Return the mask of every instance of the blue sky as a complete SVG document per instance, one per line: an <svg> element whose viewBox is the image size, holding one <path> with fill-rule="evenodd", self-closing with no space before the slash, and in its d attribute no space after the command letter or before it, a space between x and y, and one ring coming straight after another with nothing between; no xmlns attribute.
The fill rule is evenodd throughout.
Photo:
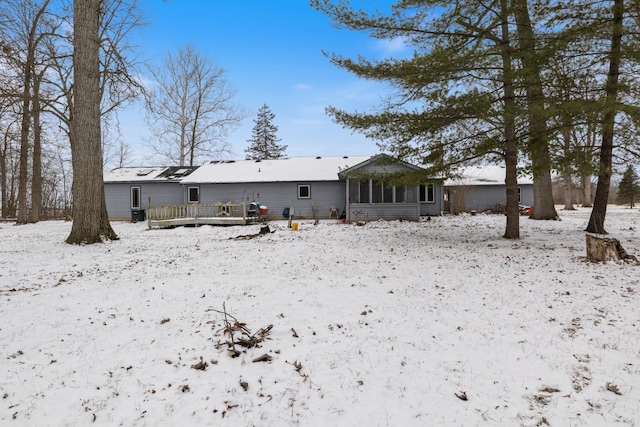
<svg viewBox="0 0 640 427"><path fill-rule="evenodd" d="M276 115L274 122L279 128L278 135L288 147L287 156L371 155L379 152L375 142L341 127L325 114L325 108L330 105L349 111L370 111L378 105L387 92L382 84L361 79L331 64L321 51L333 52L353 57L359 54L369 58L380 58L398 53L396 44L370 38L366 34L333 27L325 15L311 8L306 0L142 0L141 4L150 25L140 31L139 49L142 56L156 63L169 51L174 51L190 43L226 70L226 78L237 90L235 101L249 112L249 117L228 137L238 159L244 157L256 113L266 103ZM148 134L142 113L138 114L138 108L133 108L120 115L123 131L123 140L135 150L138 157L144 152L143 139ZM391 0L355 0L352 4L371 10L388 11Z"/></svg>

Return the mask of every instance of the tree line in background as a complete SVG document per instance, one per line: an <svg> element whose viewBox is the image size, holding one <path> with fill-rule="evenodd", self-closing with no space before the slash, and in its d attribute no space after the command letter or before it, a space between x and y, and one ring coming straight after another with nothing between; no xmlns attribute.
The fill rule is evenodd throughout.
<svg viewBox="0 0 640 427"><path fill-rule="evenodd" d="M565 208L574 208L570 190L576 180L581 181L583 206L591 205L591 178L595 175L598 179L588 231L603 233L612 174L618 166L636 161L639 155L638 134L638 69L640 58L637 29L640 4L627 0L580 1L508 0L444 2L432 0L400 0L385 14L352 9L348 1L310 0L313 7L327 14L338 27L369 32L374 38L401 41L412 50L412 56L374 60L328 55L331 62L364 78L389 82L395 91L387 97L378 113L349 113L330 106L327 111L338 123L378 140L381 150L426 167L422 177L397 176L397 180L422 180L436 173L454 174L457 167L477 160L504 163L507 173L507 238L519 238L517 176L523 164L534 177L534 219L557 219L551 188L552 170L561 172L566 188ZM119 141L117 111L139 96L147 100L148 122L155 138L149 142L159 159L186 166L227 152L225 137L248 114L232 102L235 92L215 63L190 45L166 56L162 65L146 67L155 84L144 88L139 77L144 64L128 41L133 32L145 24L137 0L17 0L0 3L0 126L0 195L3 217L16 216L19 224L73 212L74 223L69 242L78 244L116 237L107 220L101 175L105 163L124 165L131 149ZM274 116L266 105L259 110L246 158L282 158L287 145L278 145Z"/></svg>
<svg viewBox="0 0 640 427"><path fill-rule="evenodd" d="M591 206L591 176L598 177L592 212L586 231L605 233L604 223L611 179L615 168L637 161L640 151L638 141L640 48L637 31L640 3L628 0L592 1L501 0L444 2L436 0L401 0L392 5L390 13L372 12L352 8L348 1L311 0L312 6L329 16L336 27L365 32L378 39L403 42L412 52L406 57L377 59L347 58L337 54L327 54L332 63L363 78L388 82L394 90L375 113L351 113L329 106L328 113L341 125L380 141L380 147L398 157L426 166L425 178L436 173L453 174L458 166L480 161L492 161L506 166L507 210L506 238L519 238L517 176L523 164L534 177L534 219L553 219L557 217L551 190L552 171L558 171L565 183L565 208L573 209L572 188L578 179L581 185L583 206ZM398 176L398 180L422 179Z"/></svg>
<svg viewBox="0 0 640 427"><path fill-rule="evenodd" d="M121 142L117 112L133 99L146 99L148 123L154 137L148 143L156 155L155 160L172 164L187 165L229 152L224 138L247 114L231 101L236 92L226 79L224 70L192 46L187 46L167 55L159 66L146 65L130 43L131 35L146 24L137 0L91 0L91 4L70 0L18 0L0 3L0 129L2 137L0 144L0 196L2 217L16 217L18 225L42 219L73 215L74 225L89 221L103 225L92 227L91 238L69 239L89 242L115 235L108 224L101 195L103 165L124 166L133 150ZM79 125L95 104L98 111L98 129L90 132L90 121ZM145 68L153 82L150 87L143 86L140 76ZM77 226L84 231L71 232L77 236L86 233L86 224ZM91 7L100 13L89 14ZM79 215L86 216L87 220L78 220Z"/></svg>
<svg viewBox="0 0 640 427"><path fill-rule="evenodd" d="M93 141L79 140L74 128L74 114L75 90L78 84L74 75L74 4L72 0L18 0L0 3L0 76L2 92L0 99L0 129L2 137L0 144L0 190L3 217L16 216L18 224L71 214L73 203L73 181L72 152L75 147L96 143L92 148L100 157L100 172L104 161L111 161L118 156L125 157L128 149L109 136L115 129L117 110L144 92L141 83L134 77L137 65L127 40L132 31L142 25L141 16L135 0L127 3L114 0L99 2L99 21L98 34L92 39L98 51L99 67L94 95L99 103L99 119L106 137Z"/></svg>

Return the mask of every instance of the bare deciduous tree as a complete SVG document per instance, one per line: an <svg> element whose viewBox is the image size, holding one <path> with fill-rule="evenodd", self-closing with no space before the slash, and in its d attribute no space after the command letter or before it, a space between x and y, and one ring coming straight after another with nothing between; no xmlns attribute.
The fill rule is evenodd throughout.
<svg viewBox="0 0 640 427"><path fill-rule="evenodd" d="M99 36L100 22L101 0L74 0L74 53L73 57L74 77L73 118L70 129L70 135L73 169L73 222L71 231L65 242L72 244L90 244L119 238L110 225L107 212L104 189L101 139L100 78L100 40Z"/></svg>
<svg viewBox="0 0 640 427"><path fill-rule="evenodd" d="M150 144L157 157L181 165L194 165L196 161L205 156L218 157L222 154L230 152L230 148L225 139L229 131L235 128L248 115L239 107L231 102L237 92L225 78L225 70L217 66L212 59L202 54L191 45L187 45L175 54L168 53L160 66L150 67L150 71L155 81L155 87L149 94L147 119L153 133L153 140Z"/></svg>
<svg viewBox="0 0 640 427"><path fill-rule="evenodd" d="M33 100L38 95L34 92L39 89L39 85L36 81L42 70L42 43L49 33L45 30L46 13L51 0L40 1L21 1L2 4L0 11L2 25L3 59L8 68L12 70L20 90L9 94L20 106L21 125L20 130L20 146L18 186L18 201L17 224L25 224L28 219L28 204L29 160L31 159L34 169L39 172L40 157L36 156L32 157L30 149L34 138L40 136L32 134L32 121L39 112L33 106ZM31 194L36 196L35 202L39 207L41 192L41 188L36 187L42 183L36 178L31 181L36 188L32 188ZM40 118L35 118L37 124ZM35 215L40 214L37 210Z"/></svg>
<svg viewBox="0 0 640 427"><path fill-rule="evenodd" d="M100 48L100 94L102 125L108 132L102 132L103 153L109 151L115 143L109 139L119 137L117 110L127 103L141 96L144 90L142 84L135 76L140 63L133 53L134 48L128 41L132 32L145 25L137 0L125 2L113 0L101 1L100 28L99 32ZM49 103L48 107L60 120L69 132L69 125L72 120L73 90L73 81L72 44L71 35L59 32L57 39L48 44L51 58L53 64L49 84L56 88L57 98ZM60 18L72 26L71 17L66 14Z"/></svg>
<svg viewBox="0 0 640 427"><path fill-rule="evenodd" d="M19 116L12 111L12 104L9 102L2 102L0 105L0 124L2 131L0 145L0 184L1 216L4 218L15 217L17 208L17 187L19 140ZM9 101L7 98L1 97L2 101Z"/></svg>

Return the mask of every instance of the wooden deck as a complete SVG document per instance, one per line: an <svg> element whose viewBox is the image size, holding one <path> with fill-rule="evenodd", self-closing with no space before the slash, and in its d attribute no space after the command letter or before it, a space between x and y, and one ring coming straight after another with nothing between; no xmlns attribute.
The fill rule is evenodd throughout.
<svg viewBox="0 0 640 427"><path fill-rule="evenodd" d="M259 221L259 212L250 210L250 205L246 203L237 204L220 202L213 204L191 204L160 206L148 206L146 213L146 218L149 228L167 228L179 226L202 225L243 225L254 224Z"/></svg>

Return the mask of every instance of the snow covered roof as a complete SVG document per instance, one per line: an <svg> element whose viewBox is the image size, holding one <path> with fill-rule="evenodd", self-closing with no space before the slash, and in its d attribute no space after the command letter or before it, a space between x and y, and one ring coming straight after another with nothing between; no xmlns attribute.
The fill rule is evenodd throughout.
<svg viewBox="0 0 640 427"><path fill-rule="evenodd" d="M180 182L187 184L200 183L228 183L251 182L280 182L303 181L335 181L339 179L338 174L341 170L354 166L368 160L372 156L333 156L329 157L302 157L273 160L231 160L213 161L200 167Z"/></svg>
<svg viewBox="0 0 640 427"><path fill-rule="evenodd" d="M476 166L472 166L461 169L459 178L449 179L445 181L445 186L468 185L505 185L506 170L504 166L492 165L480 165ZM531 176L518 174L518 184L533 184L533 180Z"/></svg>
<svg viewBox="0 0 640 427"><path fill-rule="evenodd" d="M104 182L134 182L157 181L179 181L188 176L199 167L175 167L128 167L116 168L104 174Z"/></svg>

